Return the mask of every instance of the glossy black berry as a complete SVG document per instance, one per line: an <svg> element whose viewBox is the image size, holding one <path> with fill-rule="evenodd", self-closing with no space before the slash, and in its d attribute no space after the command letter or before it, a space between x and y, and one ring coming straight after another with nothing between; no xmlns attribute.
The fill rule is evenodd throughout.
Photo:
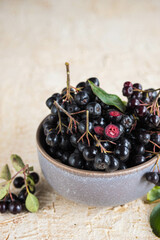
<svg viewBox="0 0 160 240"><path fill-rule="evenodd" d="M33 180L36 185L39 181L39 175L35 172L33 172L29 174Z"/></svg>
<svg viewBox="0 0 160 240"><path fill-rule="evenodd" d="M11 193L12 197L12 200L10 194L7 195L4 199L4 201L8 204L12 202L13 201L19 200L18 199L18 197L13 193Z"/></svg>
<svg viewBox="0 0 160 240"><path fill-rule="evenodd" d="M64 152L62 155L61 159L62 163L67 164L68 164L68 160L70 156L70 153L68 152Z"/></svg>
<svg viewBox="0 0 160 240"><path fill-rule="evenodd" d="M146 180L156 185L159 181L159 174L155 172L150 172L146 173L145 177L146 175Z"/></svg>
<svg viewBox="0 0 160 240"><path fill-rule="evenodd" d="M119 159L114 156L115 155L110 155L110 162L108 171L110 172L114 172L114 171L118 170L118 169L120 165Z"/></svg>
<svg viewBox="0 0 160 240"><path fill-rule="evenodd" d="M86 109L87 110L89 111L89 115L92 117L97 117L101 116L101 105L99 103L95 102L89 102L91 103L87 104Z"/></svg>
<svg viewBox="0 0 160 240"><path fill-rule="evenodd" d="M128 97L132 95L133 91L133 88L130 86L126 87L125 86L122 90L123 95Z"/></svg>
<svg viewBox="0 0 160 240"><path fill-rule="evenodd" d="M145 106L139 106L135 108L135 110L138 116L141 117L145 116L147 113L147 107Z"/></svg>
<svg viewBox="0 0 160 240"><path fill-rule="evenodd" d="M86 161L93 161L95 157L98 152L98 149L96 147L92 146L84 148L83 152L83 156Z"/></svg>
<svg viewBox="0 0 160 240"><path fill-rule="evenodd" d="M95 157L94 163L94 167L97 169L101 170L105 170L109 169L110 161L110 156L108 154L102 153L98 153Z"/></svg>
<svg viewBox="0 0 160 240"><path fill-rule="evenodd" d="M124 146L116 146L115 150L114 151L115 156L120 160L123 161L127 161L129 157L129 154L130 152L128 148Z"/></svg>
<svg viewBox="0 0 160 240"><path fill-rule="evenodd" d="M18 200L22 203L25 203L26 198L28 194L26 190L26 188L24 188L19 192L18 196Z"/></svg>
<svg viewBox="0 0 160 240"><path fill-rule="evenodd" d="M119 163L119 167L118 170L123 170L127 169L127 165L123 162L120 161Z"/></svg>
<svg viewBox="0 0 160 240"><path fill-rule="evenodd" d="M99 80L95 77L91 77L93 78L89 78L86 82L86 87L89 86L90 86L89 81L93 83L97 86L99 86Z"/></svg>
<svg viewBox="0 0 160 240"><path fill-rule="evenodd" d="M121 123L123 127L127 129L132 127L133 123L133 119L129 116L128 115L124 115L122 118Z"/></svg>
<svg viewBox="0 0 160 240"><path fill-rule="evenodd" d="M134 157L134 161L136 165L138 165L145 162L146 160L145 156L143 155L137 155L135 156Z"/></svg>
<svg viewBox="0 0 160 240"><path fill-rule="evenodd" d="M86 148L88 145L88 143L83 141L84 142L80 141L78 143L78 150L81 152L83 152L84 148Z"/></svg>
<svg viewBox="0 0 160 240"><path fill-rule="evenodd" d="M149 127L153 128L158 127L158 126L160 123L160 117L157 115L151 115L149 118L149 125L148 123Z"/></svg>
<svg viewBox="0 0 160 240"><path fill-rule="evenodd" d="M132 99L129 99L128 103L128 107L129 107L133 109L138 106L140 105L140 103L138 99L133 98L134 99L130 98Z"/></svg>
<svg viewBox="0 0 160 240"><path fill-rule="evenodd" d="M55 158L59 160L62 160L62 158L64 150L60 149L58 149L55 154Z"/></svg>
<svg viewBox="0 0 160 240"><path fill-rule="evenodd" d="M145 145L149 143L150 139L150 134L146 132L142 131L139 131L141 132L137 135L139 142Z"/></svg>
<svg viewBox="0 0 160 240"><path fill-rule="evenodd" d="M142 90L142 85L138 83L134 83L136 84L133 84L133 88L135 88L141 90Z"/></svg>
<svg viewBox="0 0 160 240"><path fill-rule="evenodd" d="M76 168L82 168L84 164L84 162L83 158L80 154L76 153L72 153L69 158L68 161L69 165Z"/></svg>
<svg viewBox="0 0 160 240"><path fill-rule="evenodd" d="M3 201L0 201L0 213L5 213L7 211L8 207L7 203Z"/></svg>
<svg viewBox="0 0 160 240"><path fill-rule="evenodd" d="M76 88L84 88L86 85L86 83L84 82L79 82L76 86Z"/></svg>
<svg viewBox="0 0 160 240"><path fill-rule="evenodd" d="M74 97L74 99L78 106L84 106L88 104L90 100L89 94L85 91L81 91L77 93Z"/></svg>
<svg viewBox="0 0 160 240"><path fill-rule="evenodd" d="M69 150L73 147L72 146L70 142L70 136L66 135L63 135L60 137L59 146L62 150Z"/></svg>
<svg viewBox="0 0 160 240"><path fill-rule="evenodd" d="M15 202L11 202L8 207L9 212L13 214L17 214L21 212L22 210L22 206L21 202L17 201L13 201Z"/></svg>
<svg viewBox="0 0 160 240"><path fill-rule="evenodd" d="M130 140L127 138L124 137L120 138L117 142L117 146L123 146L129 148L127 149L131 149L132 145L131 147L131 140Z"/></svg>
<svg viewBox="0 0 160 240"><path fill-rule="evenodd" d="M143 145L136 145L135 149L136 155L143 155L145 152L145 146Z"/></svg>
<svg viewBox="0 0 160 240"><path fill-rule="evenodd" d="M46 102L47 107L50 109L52 108L54 102L54 98L52 97L51 97L47 99Z"/></svg>
<svg viewBox="0 0 160 240"><path fill-rule="evenodd" d="M80 110L80 108L74 103L69 103L66 108L67 112L72 113L79 112Z"/></svg>
<svg viewBox="0 0 160 240"><path fill-rule="evenodd" d="M24 178L22 177L16 177L13 182L14 187L17 188L21 188L24 184Z"/></svg>
<svg viewBox="0 0 160 240"><path fill-rule="evenodd" d="M59 144L60 136L57 134L53 133L49 133L46 138L46 142L49 146L54 147L55 147Z"/></svg>
<svg viewBox="0 0 160 240"><path fill-rule="evenodd" d="M160 145L160 133L156 132L158 133L153 133L151 136L151 140L158 145Z"/></svg>
<svg viewBox="0 0 160 240"><path fill-rule="evenodd" d="M81 120L83 121L80 121L78 125L78 129L81 134L85 133L86 129L86 120ZM88 127L90 132L93 132L93 123L91 122L89 122L89 126Z"/></svg>
<svg viewBox="0 0 160 240"><path fill-rule="evenodd" d="M70 143L71 143L73 147L77 147L78 143L78 139L82 136L79 134L74 133L74 135L73 133L70 137Z"/></svg>

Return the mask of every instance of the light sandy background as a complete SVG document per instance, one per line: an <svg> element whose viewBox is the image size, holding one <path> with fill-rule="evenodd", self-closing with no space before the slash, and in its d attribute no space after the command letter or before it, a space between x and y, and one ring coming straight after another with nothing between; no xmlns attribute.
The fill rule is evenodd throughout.
<svg viewBox="0 0 160 240"><path fill-rule="evenodd" d="M36 170L40 173L36 150L35 135L38 124L48 113L45 103L47 97L64 87L66 77L64 64L65 60L71 62L71 77L73 85L92 76L96 76L101 80L101 85L109 92L121 95L121 89L124 81L129 80L142 83L146 87L159 87L160 69L160 0L79 0L61 0L57 1L47 0L0 0L0 166L9 161L10 153L16 153L22 156L25 161L34 165ZM39 187L39 193L41 208L37 214L25 213L15 216L8 214L0 215L0 240L9 239L27 240L31 239L50 240L105 240L133 240L137 239L144 240L151 240L156 239L149 226L149 215L153 206L146 205L140 199L124 206L112 209L102 208L90 208L76 204L55 195L43 178Z"/></svg>

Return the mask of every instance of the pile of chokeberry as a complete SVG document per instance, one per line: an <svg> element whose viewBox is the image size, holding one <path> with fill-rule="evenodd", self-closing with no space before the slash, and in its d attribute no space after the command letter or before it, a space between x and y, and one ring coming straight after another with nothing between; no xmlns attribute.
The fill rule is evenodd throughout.
<svg viewBox="0 0 160 240"><path fill-rule="evenodd" d="M43 125L44 133L46 140L46 150L52 157L65 164L76 168L89 170L110 172L135 166L145 162L159 153L160 145L160 89L152 89L142 90L142 86L138 83L134 84L125 81L123 89L123 95L128 97L128 101L124 112L120 111L116 106L113 98L113 105L105 104L100 95L93 90L90 83L94 83L95 87L99 90L99 80L93 77L84 82L78 83L76 87L70 86L70 79L69 64L66 62L67 76L67 87L63 89L61 93L54 93L51 97L47 99L46 104L52 113L44 120Z"/></svg>
<svg viewBox="0 0 160 240"><path fill-rule="evenodd" d="M23 177L16 177L13 182L14 187L17 188L22 188L18 195L17 197L17 195L13 193L9 193L5 196L3 200L0 201L0 213L4 213L8 210L10 213L15 214L22 212L23 208L24 208L25 202L26 199L28 194L26 188L27 187L21 187L25 185ZM30 176L33 180L35 184L38 183L39 179L39 177L37 173L36 172L32 172L31 174L30 172ZM34 194L35 192L35 187L31 186L33 187L28 187L30 192L30 193Z"/></svg>
<svg viewBox="0 0 160 240"><path fill-rule="evenodd" d="M17 171L17 172L12 178L9 168L7 164L3 167L0 174L0 178L4 179L6 181L0 184L0 213L4 213L8 210L10 213L15 214L19 213L24 209L25 209L31 212L35 212L39 209L39 204L38 200L34 194L36 190L35 186L39 181L39 175L35 172L33 172L33 167L29 167L28 164L24 166L22 159L17 155L12 155L11 157L13 166ZM15 194L11 192L11 188L10 186L12 182L15 188L21 189L18 195L18 196ZM23 173L24 177L20 176L16 176Z"/></svg>

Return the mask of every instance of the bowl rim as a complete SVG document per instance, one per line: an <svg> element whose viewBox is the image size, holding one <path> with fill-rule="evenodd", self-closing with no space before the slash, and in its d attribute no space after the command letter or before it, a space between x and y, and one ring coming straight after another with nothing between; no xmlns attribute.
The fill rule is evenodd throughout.
<svg viewBox="0 0 160 240"><path fill-rule="evenodd" d="M36 132L36 140L37 148L39 151L46 159L57 167L63 170L71 173L74 174L82 176L97 177L114 177L122 175L133 174L150 166L156 162L157 158L156 156L151 159L148 161L139 165L129 168L123 170L119 170L114 172L109 173L105 172L96 171L92 171L80 169L75 168L64 164L51 157L45 150L42 145L40 139L40 133L42 130L42 125L45 120L48 116L44 118L39 125Z"/></svg>

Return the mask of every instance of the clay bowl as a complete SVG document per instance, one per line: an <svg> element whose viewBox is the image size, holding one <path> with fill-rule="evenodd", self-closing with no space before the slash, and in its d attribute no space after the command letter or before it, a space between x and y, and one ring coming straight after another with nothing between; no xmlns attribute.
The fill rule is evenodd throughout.
<svg viewBox="0 0 160 240"><path fill-rule="evenodd" d="M156 162L157 158L153 158L145 163L141 164L141 165L124 170L119 170L115 172L111 173L107 173L101 172L83 170L74 168L63 164L52 158L45 150L45 139L42 126L43 120L39 126L37 130L36 138L37 142L38 156L41 168L43 173L45 177L48 182L57 193L70 200L87 205L92 206L115 206L124 204L139 198L145 195L154 185L146 181L144 175L148 172L152 170Z"/></svg>

